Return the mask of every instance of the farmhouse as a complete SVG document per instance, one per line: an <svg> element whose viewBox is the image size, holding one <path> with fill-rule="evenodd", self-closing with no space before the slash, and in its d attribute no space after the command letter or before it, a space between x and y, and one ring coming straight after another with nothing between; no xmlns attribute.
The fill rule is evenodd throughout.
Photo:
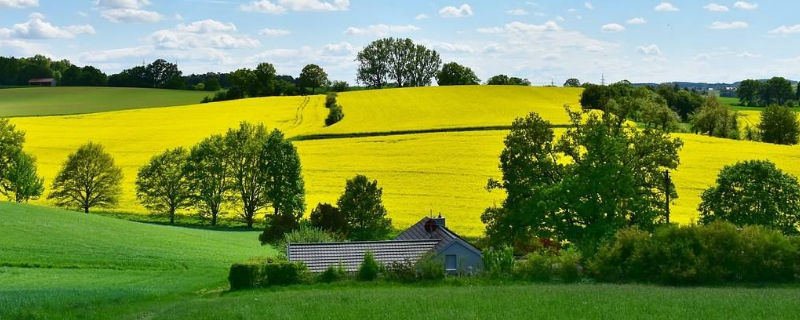
<svg viewBox="0 0 800 320"><path fill-rule="evenodd" d="M30 86L52 86L50 87L56 86L57 82L54 78L36 78L28 80L28 84Z"/></svg>
<svg viewBox="0 0 800 320"><path fill-rule="evenodd" d="M361 264L367 251L372 252L378 262L385 265L395 262L409 261L415 263L421 258L429 255L443 262L446 273L455 274L459 272L469 273L482 269L482 256L480 251L455 233L447 228L445 224L445 219L440 216L436 218L424 218L392 240L382 241L288 244L287 255L290 261L303 262L311 272L317 273L325 271L329 266L342 266L346 271L351 272L357 271Z"/></svg>

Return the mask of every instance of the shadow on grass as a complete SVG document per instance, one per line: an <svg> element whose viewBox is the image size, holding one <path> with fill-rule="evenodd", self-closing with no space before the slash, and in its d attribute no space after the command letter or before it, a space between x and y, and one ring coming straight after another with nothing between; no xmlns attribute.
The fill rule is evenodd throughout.
<svg viewBox="0 0 800 320"><path fill-rule="evenodd" d="M195 216L185 215L176 215L174 223L170 223L168 215L158 214L137 214L117 212L94 212L91 214L107 217L141 223L166 226L194 229L215 231L238 232L246 232L259 231L264 229L263 223L257 223L250 229L245 223L234 219L225 218L217 220L217 225L212 226L210 219Z"/></svg>

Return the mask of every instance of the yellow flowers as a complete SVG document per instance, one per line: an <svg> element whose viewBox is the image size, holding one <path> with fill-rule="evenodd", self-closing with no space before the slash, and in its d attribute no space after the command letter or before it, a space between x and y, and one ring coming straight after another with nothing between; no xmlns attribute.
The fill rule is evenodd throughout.
<svg viewBox="0 0 800 320"><path fill-rule="evenodd" d="M536 111L555 124L568 124L568 118L562 107L566 104L577 107L581 89L518 87L466 86L379 90L342 93L338 96L346 117L332 127L325 127L324 96L260 98L180 107L145 109L71 116L17 118L10 120L27 133L26 150L35 155L48 187L67 155L88 141L101 143L123 169L125 176L120 211L147 213L135 200L134 183L137 169L153 155L178 146L190 147L211 134L221 133L243 121L262 122L269 128L280 128L289 137L319 134L341 134L478 127L509 126L514 118ZM498 163L506 130L435 133L295 141L301 157L307 193L307 207L310 212L318 202L334 203L343 191L346 179L361 173L377 181L384 190L384 203L396 228L404 228L417 221L424 215L441 213L449 218L448 225L458 232L472 237L483 232L480 216L486 207L502 204L503 192L488 193L484 188L489 178L500 178ZM705 137L688 134L678 134L687 143L681 153L681 165L673 177L680 197L673 208L673 220L686 223L697 219L696 210L702 191L713 184L720 169L725 165L748 159L770 159L785 171L800 177L800 148Z"/></svg>

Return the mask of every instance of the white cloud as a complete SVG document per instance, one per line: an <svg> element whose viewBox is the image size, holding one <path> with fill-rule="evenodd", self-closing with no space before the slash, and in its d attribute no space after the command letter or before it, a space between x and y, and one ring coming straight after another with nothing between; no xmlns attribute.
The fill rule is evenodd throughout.
<svg viewBox="0 0 800 320"><path fill-rule="evenodd" d="M585 2L584 5L587 9L591 10L595 9L594 8L591 2Z"/></svg>
<svg viewBox="0 0 800 320"><path fill-rule="evenodd" d="M671 4L671 3L664 2L657 5L654 9L655 11L664 12L676 12L681 10L677 7Z"/></svg>
<svg viewBox="0 0 800 320"><path fill-rule="evenodd" d="M263 29L259 31L260 35L268 37L276 37L285 36L290 34L292 33L288 30L278 29Z"/></svg>
<svg viewBox="0 0 800 320"><path fill-rule="evenodd" d="M658 56L662 55L662 53L659 47L655 44L650 44L652 45L645 46L641 46L637 47L637 52L644 55L651 56Z"/></svg>
<svg viewBox="0 0 800 320"><path fill-rule="evenodd" d="M734 4L734 6L735 8L743 10L754 10L758 8L758 4L754 3L750 3L742 1L739 1Z"/></svg>
<svg viewBox="0 0 800 320"><path fill-rule="evenodd" d="M530 13L523 9L514 9L506 11L507 14L517 16L522 16L527 15Z"/></svg>
<svg viewBox="0 0 800 320"><path fill-rule="evenodd" d="M42 54L47 55L46 49L42 44L20 40L13 39L11 40L0 40L0 52L3 52L3 55L14 56L32 56L36 54ZM0 30L0 38L2 38L2 30Z"/></svg>
<svg viewBox="0 0 800 320"><path fill-rule="evenodd" d="M540 25L521 23L523 22L514 22L507 24L502 28L495 27L489 28L479 28L477 31L480 33L517 33L542 32L553 31L558 31L562 30L560 26L553 21L549 21L545 23Z"/></svg>
<svg viewBox="0 0 800 320"><path fill-rule="evenodd" d="M275 2L268 0L263 0L259 1L252 1L239 7L241 11L256 12L274 14L282 14L288 11L320 11L324 12L341 11L348 11L350 5L349 0L334 0L329 2L317 0L278 0Z"/></svg>
<svg viewBox="0 0 800 320"><path fill-rule="evenodd" d="M706 61L711 59L711 55L703 53L704 54L699 54L693 58L694 60L699 61Z"/></svg>
<svg viewBox="0 0 800 320"><path fill-rule="evenodd" d="M420 14L415 17L415 20L424 20L429 18L429 16L425 14Z"/></svg>
<svg viewBox="0 0 800 320"><path fill-rule="evenodd" d="M452 6L448 6L443 8L439 11L439 15L444 18L460 18L472 16L474 15L472 8L468 4L464 4L459 7Z"/></svg>
<svg viewBox="0 0 800 320"><path fill-rule="evenodd" d="M322 50L325 54L341 56L342 55L351 55L356 53L357 49L351 44L347 42L343 42L336 44L328 44L324 46Z"/></svg>
<svg viewBox="0 0 800 320"><path fill-rule="evenodd" d="M422 43L427 46L431 47L441 52L460 53L472 53L476 51L473 47L467 44L459 43L438 42L424 41Z"/></svg>
<svg viewBox="0 0 800 320"><path fill-rule="evenodd" d="M173 17L175 20L179 21L183 21L184 19L184 17L180 14L176 13Z"/></svg>
<svg viewBox="0 0 800 320"><path fill-rule="evenodd" d="M189 24L180 24L176 27L176 31L190 33L205 33L228 32L233 32L237 31L236 26L232 23L227 24L211 19L196 21Z"/></svg>
<svg viewBox="0 0 800 320"><path fill-rule="evenodd" d="M639 17L637 17L627 20L627 24L631 24L633 25L640 24L644 24L648 22L643 18Z"/></svg>
<svg viewBox="0 0 800 320"><path fill-rule="evenodd" d="M13 25L12 28L4 28L0 29L0 38L13 38L40 39L74 39L77 35L86 34L95 34L95 29L89 25L74 25L62 27L55 26L45 20L45 16L39 13L33 13L29 15L29 21L22 23Z"/></svg>
<svg viewBox="0 0 800 320"><path fill-rule="evenodd" d="M95 0L95 6L101 9L100 16L111 22L120 23L154 23L163 20L163 16L157 12L153 11L143 10L144 7L151 5L150 0Z"/></svg>
<svg viewBox="0 0 800 320"><path fill-rule="evenodd" d="M602 26L601 29L604 32L610 33L614 33L621 32L626 30L622 25L614 23L610 23L612 24L607 24Z"/></svg>
<svg viewBox="0 0 800 320"><path fill-rule="evenodd" d="M237 29L235 25L231 23L226 24L218 21L209 19L188 24L181 24L172 29L156 31L149 36L149 40L154 44L157 49L172 50L221 49L255 48L260 46L260 41L241 35L235 33ZM216 56L220 53L216 51L209 50L205 52Z"/></svg>
<svg viewBox="0 0 800 320"><path fill-rule="evenodd" d="M382 37L387 36L390 34L411 32L420 30L421 29L413 25L394 25L378 24L376 25L371 25L365 28L350 27L345 30L343 34L350 35L367 35L377 37Z"/></svg>
<svg viewBox="0 0 800 320"><path fill-rule="evenodd" d="M719 30L730 30L747 28L749 26L747 22L741 21L726 22L714 21L709 27L710 29Z"/></svg>
<svg viewBox="0 0 800 320"><path fill-rule="evenodd" d="M82 62L87 62L91 63L100 62L104 62L120 60L130 58L137 58L149 55L153 52L153 46L138 46L140 47L135 47L105 50L84 52L78 55L78 60Z"/></svg>
<svg viewBox="0 0 800 320"><path fill-rule="evenodd" d="M763 56L760 54L755 54L748 52L744 52L737 54L738 57L745 58L760 58Z"/></svg>
<svg viewBox="0 0 800 320"><path fill-rule="evenodd" d="M800 24L792 26L781 26L777 28L770 31L768 32L771 34L785 34L783 35L790 34L796 34L800 33Z"/></svg>
<svg viewBox="0 0 800 320"><path fill-rule="evenodd" d="M104 8L121 8L136 9L140 9L151 4L149 0L97 0L94 2L96 6Z"/></svg>
<svg viewBox="0 0 800 320"><path fill-rule="evenodd" d="M706 9L705 10L712 12L728 12L729 10L729 8L725 6L717 4L718 3L710 3L702 8Z"/></svg>
<svg viewBox="0 0 800 320"><path fill-rule="evenodd" d="M2 7L20 9L31 7L38 7L39 5L39 0L0 0L0 7Z"/></svg>

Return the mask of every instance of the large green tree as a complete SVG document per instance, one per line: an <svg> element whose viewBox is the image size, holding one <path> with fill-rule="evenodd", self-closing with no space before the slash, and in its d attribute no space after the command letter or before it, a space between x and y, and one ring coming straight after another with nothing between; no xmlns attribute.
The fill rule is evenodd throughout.
<svg viewBox="0 0 800 320"><path fill-rule="evenodd" d="M258 80L258 77L255 72L246 68L242 68L244 69L239 69L231 73L228 77L229 82L232 86L236 87L250 97L255 97L259 96L260 88Z"/></svg>
<svg viewBox="0 0 800 320"><path fill-rule="evenodd" d="M437 82L439 86L469 85L476 85L480 84L480 80L471 69L454 62L443 64L441 71L437 72Z"/></svg>
<svg viewBox="0 0 800 320"><path fill-rule="evenodd" d="M356 61L360 63L357 74L358 81L372 88L382 88L392 81L399 87L413 87L430 85L441 67L441 60L438 53L422 45L415 44L411 39L403 39L388 38L377 40L371 43L358 53Z"/></svg>
<svg viewBox="0 0 800 320"><path fill-rule="evenodd" d="M751 160L724 167L721 171L714 186L704 191L699 209L701 213L701 222L706 223L719 219L728 221L740 226L749 225L763 225L783 232L787 234L797 234L800 227L800 185L795 177L785 173L768 160Z"/></svg>
<svg viewBox="0 0 800 320"><path fill-rule="evenodd" d="M380 89L387 85L389 81L390 63L389 59L390 55L390 51L393 41L388 38L374 41L362 49L357 55L356 61L358 62L359 66L357 70L357 80L370 88L375 88Z"/></svg>
<svg viewBox="0 0 800 320"><path fill-rule="evenodd" d="M170 223L174 223L177 210L188 207L191 203L191 185L185 168L189 154L185 148L175 148L153 156L148 163L139 169L136 182L136 192L137 198L144 207L155 212L168 214Z"/></svg>
<svg viewBox="0 0 800 320"><path fill-rule="evenodd" d="M263 169L262 163L268 160L264 158L262 150L268 138L267 130L263 124L256 125L243 121L238 128L229 130L225 136L225 159L227 163L228 175L231 179L231 188L237 196L236 201L240 205L241 215L248 227L252 227L257 213L266 208L269 203L269 199L266 195L268 177Z"/></svg>
<svg viewBox="0 0 800 320"><path fill-rule="evenodd" d="M336 203L344 216L348 226L347 237L352 240L360 241L385 239L391 231L391 219L386 217L387 212L382 203L382 188L378 187L377 181L373 181L362 175L358 175L352 179L347 181L344 193L340 197Z"/></svg>
<svg viewBox="0 0 800 320"><path fill-rule="evenodd" d="M739 121L739 114L735 111L731 111L729 107L723 104L715 97L708 97L702 107L690 116L690 121L694 132L711 136L716 137L736 139L740 138Z"/></svg>
<svg viewBox="0 0 800 320"><path fill-rule="evenodd" d="M736 91L737 97L739 98L740 104L747 106L758 106L760 103L762 87L763 83L757 80L748 79L741 82L739 86Z"/></svg>
<svg viewBox="0 0 800 320"><path fill-rule="evenodd" d="M774 77L766 81L761 88L761 106L767 106L773 104L783 105L785 104L794 97L793 89L790 81L782 77Z"/></svg>
<svg viewBox="0 0 800 320"><path fill-rule="evenodd" d="M9 169L17 159L18 154L22 152L23 145L25 141L25 133L16 129L15 125L11 124L8 119L0 118L0 182L4 181Z"/></svg>
<svg viewBox="0 0 800 320"><path fill-rule="evenodd" d="M322 67L315 64L310 64L305 66L302 70L300 75L299 80L300 87L305 88L311 88L311 94L315 94L317 88L322 87L326 84L328 80L328 76Z"/></svg>
<svg viewBox="0 0 800 320"><path fill-rule="evenodd" d="M488 189L503 188L507 196L502 207L489 208L482 217L491 243L497 245L525 242L535 237L548 237L576 244L586 255L591 255L602 240L613 235L617 229L627 226L638 226L645 229L652 229L666 218L665 198L667 193L676 198L674 185L665 183L664 170L678 168L678 152L682 145L680 139L671 139L666 132L647 128L643 130L623 125L610 113L597 114L568 111L574 126L557 139L550 123L536 114L514 121L511 132L505 140L505 148L500 157L500 168L503 174L503 181L490 180Z"/></svg>
<svg viewBox="0 0 800 320"><path fill-rule="evenodd" d="M785 106L771 105L766 108L761 114L761 120L758 126L759 128L762 141L777 144L792 145L797 144L800 137L800 123L798 120L797 114Z"/></svg>
<svg viewBox="0 0 800 320"><path fill-rule="evenodd" d="M214 135L205 139L193 147L190 152L184 170L190 186L192 203L202 215L210 217L212 226L216 224L222 213L222 208L232 184L228 169L229 163L226 159L227 155L224 136Z"/></svg>
<svg viewBox="0 0 800 320"><path fill-rule="evenodd" d="M36 161L34 157L23 152L19 152L6 173L5 179L0 181L0 192L6 195L9 199L18 203L27 202L30 200L36 200L44 193L44 179L37 174Z"/></svg>
<svg viewBox="0 0 800 320"><path fill-rule="evenodd" d="M564 84L564 87L580 87L581 85L581 83L579 79L575 78L571 78L567 80L566 80Z"/></svg>
<svg viewBox="0 0 800 320"><path fill-rule="evenodd" d="M256 76L261 97L262 96L271 96L275 95L276 70L272 64L268 63L260 63L254 72Z"/></svg>
<svg viewBox="0 0 800 320"><path fill-rule="evenodd" d="M115 206L118 202L121 194L121 182L123 178L122 170L116 165L112 156L106 153L102 145L91 142L78 148L76 152L69 155L53 182L48 199L53 200L56 205L61 207L82 209L85 213L89 213L90 209L95 207L106 208Z"/></svg>
<svg viewBox="0 0 800 320"><path fill-rule="evenodd" d="M500 74L492 77L487 80L487 85L507 85L526 86L530 86L531 84L529 80L517 77L510 77L504 74Z"/></svg>
<svg viewBox="0 0 800 320"><path fill-rule="evenodd" d="M305 192L304 181L302 176L300 158L296 148L290 141L286 140L282 132L276 129L269 136L263 145L261 158L262 158L260 170L266 174L266 185L265 196L272 206L273 212L267 219L268 225L260 238L263 243L281 238L283 234L299 228L301 219L305 210Z"/></svg>

